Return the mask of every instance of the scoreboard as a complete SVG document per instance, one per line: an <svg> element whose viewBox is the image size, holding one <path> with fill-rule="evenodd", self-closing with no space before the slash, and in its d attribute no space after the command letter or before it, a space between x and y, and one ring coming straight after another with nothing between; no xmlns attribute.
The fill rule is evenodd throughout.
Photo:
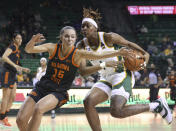
<svg viewBox="0 0 176 131"><path fill-rule="evenodd" d="M127 6L127 8L130 14L133 15L150 15L154 14L161 15L175 15L176 13L176 5L170 5L166 6L168 5L164 6L163 5L161 6Z"/></svg>

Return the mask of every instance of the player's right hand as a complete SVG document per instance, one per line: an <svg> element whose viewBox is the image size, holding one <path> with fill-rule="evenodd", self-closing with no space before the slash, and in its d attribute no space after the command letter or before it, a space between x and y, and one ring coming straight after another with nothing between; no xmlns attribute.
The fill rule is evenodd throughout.
<svg viewBox="0 0 176 131"><path fill-rule="evenodd" d="M122 48L118 50L121 55L121 56L126 57L135 57L131 55L132 54L128 52L131 51L127 48Z"/></svg>
<svg viewBox="0 0 176 131"><path fill-rule="evenodd" d="M32 36L31 42L32 41L36 43L40 43L46 40L44 36L42 36L44 35L39 33L37 34Z"/></svg>

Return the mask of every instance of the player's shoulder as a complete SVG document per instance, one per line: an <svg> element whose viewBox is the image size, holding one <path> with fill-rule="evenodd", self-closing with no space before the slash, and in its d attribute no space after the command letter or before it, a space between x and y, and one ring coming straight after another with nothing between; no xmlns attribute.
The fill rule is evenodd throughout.
<svg viewBox="0 0 176 131"><path fill-rule="evenodd" d="M13 44L11 44L7 47L9 48L13 51L14 51L18 48Z"/></svg>

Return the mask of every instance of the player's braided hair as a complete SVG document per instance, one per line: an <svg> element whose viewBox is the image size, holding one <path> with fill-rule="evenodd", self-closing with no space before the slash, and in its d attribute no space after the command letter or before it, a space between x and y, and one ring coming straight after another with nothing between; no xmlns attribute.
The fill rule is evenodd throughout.
<svg viewBox="0 0 176 131"><path fill-rule="evenodd" d="M91 18L95 20L98 25L99 25L99 21L102 17L101 18L99 11L98 13L98 9L94 10L96 11L92 10L92 8L86 9L88 8L83 8L83 17L86 18Z"/></svg>

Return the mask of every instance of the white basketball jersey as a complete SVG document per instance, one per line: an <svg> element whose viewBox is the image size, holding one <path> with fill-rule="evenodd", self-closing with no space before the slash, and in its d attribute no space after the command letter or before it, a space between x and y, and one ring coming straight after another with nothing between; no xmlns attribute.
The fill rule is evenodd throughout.
<svg viewBox="0 0 176 131"><path fill-rule="evenodd" d="M104 51L113 51L115 50L114 47L109 47L106 43L104 39L104 32L98 32L99 40L99 45L97 49L95 50L90 47L88 42L87 38L84 38L83 40L85 44L85 50L89 51L93 51L99 53L103 52ZM116 73L116 69L111 67L106 67L106 68L99 71L101 77L102 75L102 77ZM96 60L92 60L90 61L92 64L93 65L101 64L99 63L115 60L113 61L118 61L118 57L113 57L104 59Z"/></svg>
<svg viewBox="0 0 176 131"><path fill-rule="evenodd" d="M46 71L46 68L43 72L42 67L39 67L38 69L38 73L36 74L36 78L39 82L41 78L41 77L45 75Z"/></svg>

